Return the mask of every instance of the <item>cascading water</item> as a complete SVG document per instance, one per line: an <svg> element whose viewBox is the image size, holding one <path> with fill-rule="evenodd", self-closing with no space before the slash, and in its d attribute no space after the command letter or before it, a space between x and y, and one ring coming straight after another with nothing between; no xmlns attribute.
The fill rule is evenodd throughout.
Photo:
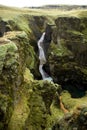
<svg viewBox="0 0 87 130"><path fill-rule="evenodd" d="M45 32L44 32L38 42L39 56L40 63L39 68L40 74L41 72L42 78L43 80L47 80L52 81L53 79L43 70L43 66L46 62L46 58L43 47L43 43L45 35Z"/></svg>

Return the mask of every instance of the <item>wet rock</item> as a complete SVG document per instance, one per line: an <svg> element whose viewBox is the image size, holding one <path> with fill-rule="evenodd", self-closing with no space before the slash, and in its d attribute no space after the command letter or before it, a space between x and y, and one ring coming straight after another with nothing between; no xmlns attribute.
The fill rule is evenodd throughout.
<svg viewBox="0 0 87 130"><path fill-rule="evenodd" d="M6 21L0 20L0 36L1 38L4 34L6 30L6 24L8 23L4 22Z"/></svg>
<svg viewBox="0 0 87 130"><path fill-rule="evenodd" d="M38 16L27 14L27 10L25 8L26 13L22 13L23 10L16 12L16 9L13 9L11 17L6 16L7 22L6 29L3 23L3 29L0 30L3 37L0 40L0 117L0 129L11 130L53 130L87 130L87 113L86 109L87 104L84 108L82 104L86 104L87 100L87 96L84 90L84 96L79 98L75 97L72 97L70 93L63 90L60 85L51 82L34 80L39 78L40 74L39 75L38 68L39 62L38 57L37 40L40 38L41 34L44 30L44 23L51 20L50 16L40 16L36 13ZM48 35L49 33L52 34L52 43L49 50L49 57L48 62L48 66L43 67L46 69L50 68L52 77L54 78L55 82L62 84L66 84L69 83L76 85L72 87L75 88L76 86L82 90L86 89L87 83L87 62L86 58L87 54L87 19L82 17L81 18L66 16L56 18L56 27L52 33L49 26L47 30L47 36L45 38L46 43L51 42L51 35ZM60 96L62 96L61 101L63 105L69 111L66 115L61 109L60 104ZM7 11L10 9L6 7ZM76 95L78 93L75 91ZM52 19L53 22L53 16Z"/></svg>
<svg viewBox="0 0 87 130"><path fill-rule="evenodd" d="M52 38L52 29L51 25L47 24L45 30L45 34L43 42L43 47L45 54L46 58L48 54L47 54L49 46L51 42Z"/></svg>

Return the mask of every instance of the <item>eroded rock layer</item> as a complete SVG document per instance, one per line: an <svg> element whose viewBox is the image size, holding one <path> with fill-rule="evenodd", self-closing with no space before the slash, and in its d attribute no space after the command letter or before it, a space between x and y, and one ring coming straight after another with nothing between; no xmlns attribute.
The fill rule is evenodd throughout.
<svg viewBox="0 0 87 130"><path fill-rule="evenodd" d="M63 16L61 11L61 18L59 13L55 15L48 12L47 13L40 10L42 12L34 11L26 9L19 9L1 6L0 7L0 16L1 14L0 21L0 130L87 130L87 91L86 93L87 87L87 62L86 58L87 52L87 22L86 11L80 11L76 17L75 13L77 13L73 11L71 15L68 11L66 16ZM52 27L53 32L52 33L52 38L50 46L48 50L49 52L47 56L47 64L43 67L49 75L53 78L54 82L45 81L41 80L41 76L39 72L39 62L38 55L37 40L39 39L45 28L45 23L49 23Z"/></svg>

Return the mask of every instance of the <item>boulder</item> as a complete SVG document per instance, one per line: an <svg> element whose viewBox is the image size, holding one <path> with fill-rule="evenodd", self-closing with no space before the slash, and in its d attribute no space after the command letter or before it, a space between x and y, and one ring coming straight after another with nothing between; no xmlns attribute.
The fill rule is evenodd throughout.
<svg viewBox="0 0 87 130"><path fill-rule="evenodd" d="M65 115L62 119L60 119L58 123L53 126L52 130L64 130L66 129L69 130L67 129L72 130L86 130L87 128L87 123L86 119L87 115L86 116L87 110L87 106L79 106L79 107L75 109L73 113L69 113Z"/></svg>
<svg viewBox="0 0 87 130"><path fill-rule="evenodd" d="M4 22L6 21L0 20L0 36L1 38L4 34L6 30L6 24L8 23Z"/></svg>

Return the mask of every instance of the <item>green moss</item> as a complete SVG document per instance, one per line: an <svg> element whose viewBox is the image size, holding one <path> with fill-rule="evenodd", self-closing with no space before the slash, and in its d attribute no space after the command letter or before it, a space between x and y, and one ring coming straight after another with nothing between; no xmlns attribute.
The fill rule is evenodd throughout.
<svg viewBox="0 0 87 130"><path fill-rule="evenodd" d="M9 102L10 101L11 101L9 96L7 94L7 97L4 93L3 95L0 91L0 109L3 111L4 115L6 114Z"/></svg>
<svg viewBox="0 0 87 130"><path fill-rule="evenodd" d="M61 95L62 97L62 101L64 104L65 108L69 110L69 111L73 111L75 108L85 104L86 105L87 105L86 101L87 97L86 94L84 97L80 98L72 98L69 92L67 91L63 91Z"/></svg>
<svg viewBox="0 0 87 130"><path fill-rule="evenodd" d="M17 16L12 20L15 21L15 25L13 29L13 30L17 30L24 31L29 35L31 32L32 31L29 26L29 21L26 15L24 16L25 15L21 15Z"/></svg>
<svg viewBox="0 0 87 130"><path fill-rule="evenodd" d="M86 76L87 74L87 68L81 68L81 72L83 72Z"/></svg>
<svg viewBox="0 0 87 130"><path fill-rule="evenodd" d="M51 107L50 105L51 115L48 115L47 118L47 123L46 130L50 129L50 127L51 129L53 125L57 122L59 121L57 120L60 120L64 114L61 109L57 106L55 106L55 105L52 101Z"/></svg>
<svg viewBox="0 0 87 130"><path fill-rule="evenodd" d="M53 118L55 121L56 116L50 117L51 115L49 114L51 109L50 107L53 99L53 95L54 95L56 91L58 86L55 85L55 84L45 81L34 81L32 85L31 84L32 92L29 100L30 114L26 122L26 129L37 130L39 129L40 130L49 128L49 126L51 127L53 123ZM52 114L53 116L53 111Z"/></svg>
<svg viewBox="0 0 87 130"><path fill-rule="evenodd" d="M4 36L9 39L15 43L18 49L17 53L18 55L18 61L20 65L20 66L23 70L24 73L25 67L29 68L29 69L34 71L36 73L38 71L37 66L38 62L36 54L33 47L31 46L27 35L24 31L11 31L13 32L9 32ZM8 62L10 62L11 59L12 61L12 58L10 58ZM9 55L10 51L9 49L8 52ZM15 58L17 56L16 53L15 54ZM13 61L14 59L14 55L11 56L13 56ZM11 52L12 53L14 53L14 52ZM7 62L7 60L5 61ZM9 63L5 63L7 64Z"/></svg>
<svg viewBox="0 0 87 130"><path fill-rule="evenodd" d="M4 128L3 122L2 124L0 121L0 130L3 130Z"/></svg>
<svg viewBox="0 0 87 130"><path fill-rule="evenodd" d="M17 52L17 47L13 42L9 41L9 43L1 45L0 46L0 74L2 71L2 69L5 63L4 62L6 59L7 61L6 60L6 65L9 66L13 64L17 58L17 55L15 55L16 50ZM7 60L7 59L8 59L9 60Z"/></svg>
<svg viewBox="0 0 87 130"><path fill-rule="evenodd" d="M80 36L78 35L82 36L84 35L80 32L75 30L67 30L67 33L71 33L73 35Z"/></svg>
<svg viewBox="0 0 87 130"><path fill-rule="evenodd" d="M27 68L26 67L24 74L24 81L28 83L29 83L34 80L33 76L29 69Z"/></svg>
<svg viewBox="0 0 87 130"><path fill-rule="evenodd" d="M57 45L53 43L51 45L49 52L51 52L51 55L62 57L63 56L67 56L72 54L64 45L63 46L64 42L61 38L60 45Z"/></svg>
<svg viewBox="0 0 87 130"><path fill-rule="evenodd" d="M27 46L30 47L25 51L29 51L27 53L27 55L26 59L27 57L26 61L26 65L30 70L35 68L36 61L35 57L36 58L35 54L36 56L34 49L31 45Z"/></svg>
<svg viewBox="0 0 87 130"><path fill-rule="evenodd" d="M44 105L41 95L40 97L37 93L35 94L34 92L30 100L30 110L31 108L30 115L28 121L27 128L28 126L28 129L36 130L35 129L37 130L42 128L40 127L44 127L46 123L46 113L45 115L46 112L45 107L45 103Z"/></svg>
<svg viewBox="0 0 87 130"><path fill-rule="evenodd" d="M69 93L66 91L64 91L61 96L62 96L62 100L66 109L70 110L69 111L74 109L72 108L74 108L76 104L76 100L72 99L70 93ZM65 102L66 102L66 103L65 104Z"/></svg>
<svg viewBox="0 0 87 130"><path fill-rule="evenodd" d="M12 116L8 125L8 129L11 130L23 130L25 123L26 120L28 116L30 111L29 112L29 108L27 104L28 104L27 98L24 96L22 96L20 100L15 106Z"/></svg>
<svg viewBox="0 0 87 130"><path fill-rule="evenodd" d="M84 38L84 39L86 42L87 44L87 27L83 30Z"/></svg>
<svg viewBox="0 0 87 130"><path fill-rule="evenodd" d="M8 123L10 118L12 114L13 109L12 106L12 98L7 94L8 95L1 93L1 90L0 92L0 130L3 130ZM4 88L3 87L3 89L4 89ZM5 91L6 91L6 90L5 89Z"/></svg>
<svg viewBox="0 0 87 130"><path fill-rule="evenodd" d="M0 77L1 75L0 84L0 90L5 94L0 94L0 105L6 118L6 122L8 126L8 130L21 130L25 129L32 130L38 130L47 129L45 130L51 129L55 122L60 119L63 115L63 113L60 109L59 104L55 105L54 96L56 92L58 92L59 88L55 84L45 81L35 81L31 73L32 71L35 76L35 73L37 78L38 72L38 59L35 52L34 48L32 47L33 45L37 51L37 46L36 41L39 37L41 33L44 29L44 23L47 22L54 24L53 20L59 15L64 16L64 15L69 16L68 17L63 23L60 28L60 36L65 30L65 35L64 33L66 39L61 38L56 40L58 43L57 45L53 43L51 44L50 53L54 60L53 61L53 68L57 68L53 72L59 74L59 75L54 74L56 78L58 77L59 78L65 76L63 81L68 78L69 80L68 74L69 72L69 76L73 77L74 76L70 73L74 71L74 66L75 66L74 62L70 62L67 57L73 54L67 49L66 45L69 41L70 44L75 41L80 43L82 42L86 43L87 37L86 35L87 33L86 27L82 32L78 31L81 29L79 25L77 23L79 19L74 19L74 17L72 22L71 14L72 16L77 16L82 17L87 15L85 14L83 15L84 11L86 13L87 11L74 10L65 12L66 11L62 12L58 10L46 10L38 9L32 10L34 9L28 9L24 8L22 9L6 7L1 7L0 10L0 16L7 21L8 27L12 30L16 30L13 32L7 32L5 36L5 38L12 40L7 42L1 43L0 48ZM64 91L61 93L62 97L62 101L66 109L70 110L71 111L80 104L87 104L87 96L86 94L83 98L77 99L73 99L69 93ZM86 76L87 76L87 69L85 68L80 70L81 69L75 68L75 72L78 69L78 73L80 72L79 71ZM36 21L35 16L39 16L38 17L40 20L43 16L42 24L39 20L40 24L40 27ZM0 129L3 129L4 125L1 120L0 125ZM66 31L67 27L68 28L68 24L70 29L70 30ZM71 18L71 21L67 21L69 17ZM82 25L81 25L82 29L86 26ZM73 45L71 46L71 49L76 46ZM74 40L71 40L71 37L73 37ZM76 30L73 30L74 26ZM21 30L18 33L17 30ZM60 70L60 74L58 70L58 68ZM10 95L13 98L9 98ZM67 35L66 37L66 33L67 31ZM58 65L57 63L58 60ZM66 74L64 73L67 72Z"/></svg>

